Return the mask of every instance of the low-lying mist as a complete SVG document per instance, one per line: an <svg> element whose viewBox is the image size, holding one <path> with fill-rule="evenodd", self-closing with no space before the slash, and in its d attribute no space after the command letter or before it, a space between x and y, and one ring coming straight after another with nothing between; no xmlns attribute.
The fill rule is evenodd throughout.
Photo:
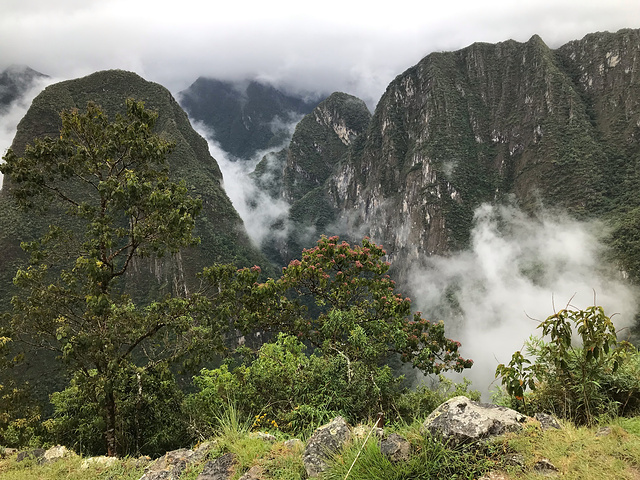
<svg viewBox="0 0 640 480"><path fill-rule="evenodd" d="M241 160L233 158L229 153L223 150L215 139L215 133L200 122L192 122L194 129L207 140L211 154L216 160L223 175L223 186L234 207L244 222L247 232L254 243L259 247L265 239L275 237L286 237L288 230L288 216L290 204L281 198L273 198L259 186L255 182L251 175L258 163L264 158L288 145L290 136L282 146L257 152L251 160ZM286 129L292 134L298 120L286 125L282 122L273 122L272 128ZM278 229L273 228L277 223Z"/></svg>
<svg viewBox="0 0 640 480"><path fill-rule="evenodd" d="M58 81L49 77L43 77L34 80L33 84L23 95L13 102L5 109L0 109L0 159L5 155L8 148L10 148L16 133L17 126L20 121L25 115L33 100L46 86ZM0 189L2 188L3 176L0 172Z"/></svg>
<svg viewBox="0 0 640 480"><path fill-rule="evenodd" d="M626 338L638 307L636 291L625 280L609 259L604 241L606 232L602 224L579 222L561 214L545 212L533 219L514 207L483 205L476 210L470 249L449 256L428 258L421 267L414 267L410 272L410 289L415 307L422 311L425 318L445 321L449 337L462 342L462 355L475 361L474 366L463 374L485 395L500 383L493 378L498 363L508 363L513 352L521 349L529 336L541 334L536 328L541 321L569 304L579 309L598 304L613 318L620 339Z"/></svg>

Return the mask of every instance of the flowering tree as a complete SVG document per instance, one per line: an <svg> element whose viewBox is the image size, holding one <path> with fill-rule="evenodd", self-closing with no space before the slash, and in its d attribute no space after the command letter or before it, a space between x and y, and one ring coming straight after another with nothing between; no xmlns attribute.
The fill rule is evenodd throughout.
<svg viewBox="0 0 640 480"><path fill-rule="evenodd" d="M388 276L389 263L384 261L385 250L366 237L360 246L353 246L335 236L327 237L323 236L313 248L304 250L301 259L290 262L279 279L258 283L259 271L256 267L239 271L229 292L228 311L236 313L237 326L244 331L257 328L284 332L297 336L325 353L342 356L348 363L360 361L373 366L379 365L393 354L399 354L402 359L427 374L453 370L459 372L472 366L472 361L462 358L458 352L460 344L446 337L443 324L424 320L419 312L412 315L410 299L395 293L395 282ZM224 279L231 285L227 272L214 281L219 282ZM246 288L247 282L254 282L250 292ZM243 290L237 285L239 278L244 286ZM246 293L239 296L241 289Z"/></svg>

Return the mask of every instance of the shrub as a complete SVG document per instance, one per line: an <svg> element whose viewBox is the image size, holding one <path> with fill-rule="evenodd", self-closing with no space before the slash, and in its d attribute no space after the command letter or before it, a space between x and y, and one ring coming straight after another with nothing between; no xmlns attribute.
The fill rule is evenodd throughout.
<svg viewBox="0 0 640 480"><path fill-rule="evenodd" d="M232 402L244 416L255 418L254 429L277 430L294 434L307 433L321 423L338 414L342 415L351 421L374 417L378 411L391 411L391 404L401 391L401 378L395 378L388 366L372 367L356 360L349 362L339 355L331 356L305 353L306 347L295 337L281 333L275 342L264 344L255 358L244 357L240 365L232 369L226 364L214 370L203 369L193 380L199 391L189 396L186 403L196 431L205 437L214 433L217 427L219 414Z"/></svg>
<svg viewBox="0 0 640 480"><path fill-rule="evenodd" d="M640 411L640 357L637 350L628 342L618 342L613 322L598 305L582 310L563 309L540 324L543 334L551 337L549 342L534 338L527 342L527 354L535 359L533 363L519 351L514 353L509 365L500 364L496 371L496 377L501 376L507 394L511 396L514 406L530 413L535 410L549 411L580 424L593 424L601 415L623 415L634 414ZM581 346L574 346L572 342L574 330L581 339ZM528 388L532 393L524 395Z"/></svg>

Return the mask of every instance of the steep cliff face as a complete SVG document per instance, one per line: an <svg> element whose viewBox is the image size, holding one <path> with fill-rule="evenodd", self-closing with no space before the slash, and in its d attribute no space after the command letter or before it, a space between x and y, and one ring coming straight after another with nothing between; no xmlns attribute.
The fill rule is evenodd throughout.
<svg viewBox="0 0 640 480"><path fill-rule="evenodd" d="M195 195L203 200L203 210L196 222L196 233L201 239L201 246L183 251L181 255L153 262L143 261L134 266L135 273L129 280L129 286L143 297L154 291L183 291L196 283L195 273L205 266L217 262L235 262L242 265L264 264L264 258L250 243L241 220L221 185L222 175L215 160L209 153L207 142L192 129L186 114L165 87L145 80L133 73L121 71L104 71L82 78L51 85L35 98L29 110L18 126L12 149L19 155L35 137L58 135L60 127L59 111L73 108L84 109L90 100L103 107L109 116L124 112L125 99L130 97L145 102L146 108L159 112L156 129L159 134L175 142L176 147L168 159L171 176L177 179L183 179ZM7 177L0 193L0 252L0 280L2 285L10 285L16 266L23 258L19 245L38 236L48 224L63 222L64 218L41 217L17 210L10 195L11 182ZM9 294L8 289L2 288L3 296Z"/></svg>
<svg viewBox="0 0 640 480"><path fill-rule="evenodd" d="M336 92L318 105L311 114L304 117L297 126L289 147L284 172L284 187L283 196L291 202L298 201L312 190L323 185L339 164L356 138L363 132L368 125L371 115L363 101L348 94Z"/></svg>
<svg viewBox="0 0 640 480"><path fill-rule="evenodd" d="M614 210L622 194L620 187L627 176L630 158L637 158L638 114L638 31L623 31L616 34L595 34L553 51L536 35L525 43L511 41L495 44L474 44L457 52L433 53L392 81L378 104L360 149L353 149L332 180L335 205L355 225L366 225L372 236L385 244L395 258L410 259L466 246L474 210L480 203L511 199L530 212L541 205L566 208L578 215L597 215Z"/></svg>
<svg viewBox="0 0 640 480"><path fill-rule="evenodd" d="M222 81L210 78L200 77L187 89L178 94L179 101L193 120L201 122L212 131L216 140L225 151L241 159L251 158L257 151L279 146L290 138L290 134L287 125L312 111L317 102L286 94L269 85L254 81L243 84Z"/></svg>
<svg viewBox="0 0 640 480"><path fill-rule="evenodd" d="M336 210L333 204L330 187L327 182L368 125L371 115L363 101L353 96L337 91L323 101L309 114L298 123L288 148L264 158L256 168L255 177L257 184L273 196L285 199L291 205L287 225L287 234L285 239L275 239L267 248L271 253L271 257L282 263L300 254L301 249L314 243L319 235L326 232L327 227L335 220Z"/></svg>

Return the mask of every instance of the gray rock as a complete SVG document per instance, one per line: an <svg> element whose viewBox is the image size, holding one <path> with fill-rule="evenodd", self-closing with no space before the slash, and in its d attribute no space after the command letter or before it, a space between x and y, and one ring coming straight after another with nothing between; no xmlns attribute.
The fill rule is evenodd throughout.
<svg viewBox="0 0 640 480"><path fill-rule="evenodd" d="M197 463L203 460L210 450L215 446L216 442L211 442L207 441L198 445L193 451L193 454L189 458L190 463Z"/></svg>
<svg viewBox="0 0 640 480"><path fill-rule="evenodd" d="M264 477L262 477L263 472L261 467L257 466L253 466L244 474L238 479L241 480L260 480Z"/></svg>
<svg viewBox="0 0 640 480"><path fill-rule="evenodd" d="M558 469L546 458L542 458L535 463L533 469L537 472L541 474L548 475L555 475L558 473Z"/></svg>
<svg viewBox="0 0 640 480"><path fill-rule="evenodd" d="M178 480L180 476L185 469L188 463L191 463L191 458L194 452L189 449L181 449L168 452L150 465L140 480Z"/></svg>
<svg viewBox="0 0 640 480"><path fill-rule="evenodd" d="M0 458L7 458L13 455L18 453L18 450L15 448L9 448L9 447L2 449L0 446Z"/></svg>
<svg viewBox="0 0 640 480"><path fill-rule="evenodd" d="M381 453L387 457L391 461L395 463L409 460L411 452L411 445L406 439L399 435L394 433L381 441L380 446Z"/></svg>
<svg viewBox="0 0 640 480"><path fill-rule="evenodd" d="M608 427L603 427L599 428L595 435L598 437L601 437L610 435L612 432L613 431L612 428L607 426Z"/></svg>
<svg viewBox="0 0 640 480"><path fill-rule="evenodd" d="M28 459L40 459L44 457L45 450L41 448L36 448L36 449L25 451L18 452L16 460L17 462L21 462Z"/></svg>
<svg viewBox="0 0 640 480"><path fill-rule="evenodd" d="M315 477L328 468L327 460L331 454L340 450L351 437L351 433L349 427L342 417L337 417L329 423L318 428L313 434L309 440L303 454L303 461L308 477Z"/></svg>
<svg viewBox="0 0 640 480"><path fill-rule="evenodd" d="M56 445L56 446L49 448L44 454L42 459L43 463L51 463L62 458L72 456L76 456L75 452L72 451L61 445Z"/></svg>
<svg viewBox="0 0 640 480"><path fill-rule="evenodd" d="M472 443L482 441L508 432L520 430L527 417L509 408L476 402L464 396L459 396L451 399L441 405L429 415L423 424L422 434L430 433L454 444Z"/></svg>
<svg viewBox="0 0 640 480"><path fill-rule="evenodd" d="M234 474L235 468L238 462L235 454L231 453L227 453L214 460L208 461L205 465L205 467L196 480L228 480Z"/></svg>
<svg viewBox="0 0 640 480"><path fill-rule="evenodd" d="M560 429L562 428L560 424L556 418L552 415L543 413L536 413L534 417L540 424L543 431L548 430L552 428L555 429Z"/></svg>
<svg viewBox="0 0 640 480"><path fill-rule="evenodd" d="M303 442L299 439L296 438L285 441L283 444L284 446L287 450L301 450L304 446Z"/></svg>

